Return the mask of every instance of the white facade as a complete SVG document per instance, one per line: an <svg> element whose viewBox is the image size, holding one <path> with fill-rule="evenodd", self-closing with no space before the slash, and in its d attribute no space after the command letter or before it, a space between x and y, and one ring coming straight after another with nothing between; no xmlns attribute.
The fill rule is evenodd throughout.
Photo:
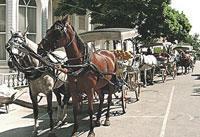
<svg viewBox="0 0 200 137"><path fill-rule="evenodd" d="M1 0L2 3L5 3L5 8L3 12L4 12L5 16L6 17L4 22L3 22L5 26L5 32L3 32L5 37L4 40L0 41L1 50L0 67L0 72L4 72L8 67L7 66L8 54L4 54L6 52L4 48L5 44L9 39L11 37L10 34L10 30L16 31L20 31L24 32L25 31L27 26L29 26L28 36L29 35L37 43L41 40L43 32L45 32L48 27L52 22L52 17L51 9L47 9L52 7L51 4L51 0L5 0ZM2 19L1 21L0 25L2 23ZM1 17L3 15L1 14L0 14ZM33 32L30 31L33 30Z"/></svg>
<svg viewBox="0 0 200 137"><path fill-rule="evenodd" d="M58 19L53 16L53 11L57 5L58 0L0 0L0 47L0 73L9 71L8 70L7 61L9 57L5 50L5 43L9 40L10 36L10 30L19 31L25 31L27 26L29 26L28 37L37 43L39 43L44 35L45 35L46 31L52 24L56 19ZM74 27L77 31L79 33L91 29L91 25L87 22L89 22L89 18L85 16L78 16L74 15L72 16L71 17L71 21Z"/></svg>

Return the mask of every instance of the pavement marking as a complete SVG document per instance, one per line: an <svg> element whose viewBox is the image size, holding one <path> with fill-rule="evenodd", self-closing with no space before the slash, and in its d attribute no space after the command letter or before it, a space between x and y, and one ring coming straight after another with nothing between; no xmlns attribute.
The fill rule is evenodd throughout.
<svg viewBox="0 0 200 137"><path fill-rule="evenodd" d="M137 116L121 116L118 118L164 118L164 116L152 116L148 115L150 116L146 115L139 115Z"/></svg>
<svg viewBox="0 0 200 137"><path fill-rule="evenodd" d="M170 112L172 101L174 93L175 87L176 86L173 86L171 92L168 104L164 118L161 130L160 135L159 137L164 137L165 135L166 128L167 124L168 117Z"/></svg>

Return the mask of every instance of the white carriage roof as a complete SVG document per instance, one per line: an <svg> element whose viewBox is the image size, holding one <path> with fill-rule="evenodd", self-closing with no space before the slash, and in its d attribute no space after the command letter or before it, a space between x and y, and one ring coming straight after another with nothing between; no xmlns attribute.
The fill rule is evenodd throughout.
<svg viewBox="0 0 200 137"><path fill-rule="evenodd" d="M107 28L103 29L99 29L91 31L86 32L79 34L81 38L82 38L84 42L89 42L99 40L124 40L137 37L138 35L138 33L136 29L124 28Z"/></svg>
<svg viewBox="0 0 200 137"><path fill-rule="evenodd" d="M163 43L148 43L150 44L141 45L140 48L145 48L152 47L163 46Z"/></svg>
<svg viewBox="0 0 200 137"><path fill-rule="evenodd" d="M177 46L172 49L176 50L189 50L189 47Z"/></svg>

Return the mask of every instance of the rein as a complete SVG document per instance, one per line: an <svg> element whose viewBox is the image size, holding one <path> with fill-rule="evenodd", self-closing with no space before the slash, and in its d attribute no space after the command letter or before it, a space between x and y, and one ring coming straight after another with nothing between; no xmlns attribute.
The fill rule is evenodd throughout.
<svg viewBox="0 0 200 137"><path fill-rule="evenodd" d="M67 62L70 61L76 60L86 57L88 55L82 55L82 56L75 58L71 58L67 60Z"/></svg>
<svg viewBox="0 0 200 137"><path fill-rule="evenodd" d="M23 67L19 61L18 60L15 54L13 54L10 48L11 46L8 42L8 45L7 50L14 65L18 70L20 72L24 73L25 75L28 79L32 79L32 80L37 78L43 73L49 71L50 68L54 69L54 66L45 60L37 54L29 47L27 45L24 41L21 45L22 45L22 46L26 51L23 50L22 52L25 53L26 56L29 55L34 58L38 59L43 65L44 63L44 66L36 67Z"/></svg>

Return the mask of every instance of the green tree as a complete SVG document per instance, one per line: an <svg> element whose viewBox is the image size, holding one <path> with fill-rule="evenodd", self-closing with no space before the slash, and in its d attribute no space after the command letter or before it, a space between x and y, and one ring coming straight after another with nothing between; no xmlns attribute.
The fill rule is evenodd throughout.
<svg viewBox="0 0 200 137"><path fill-rule="evenodd" d="M165 20L164 21L164 29L165 27L164 35L169 41L173 42L174 40L178 40L180 43L180 41L185 42L186 39L189 35L189 33L191 29L191 24L190 24L188 19L184 13L183 12L179 13L179 12L173 9L169 6L165 4L164 5L163 15Z"/></svg>
<svg viewBox="0 0 200 137"><path fill-rule="evenodd" d="M192 47L193 45L193 49L197 51L200 51L200 41L199 34L195 33L197 34L191 35L189 35L186 39L186 43L189 43Z"/></svg>
<svg viewBox="0 0 200 137"><path fill-rule="evenodd" d="M61 16L59 15L71 14L75 13L79 15L83 15L87 13L86 11L89 10L91 15L91 23L94 24L100 24L99 28L118 27L129 27L134 28L138 24L140 20L143 20L141 14L143 14L141 11L145 5L145 4L147 0L128 0L130 1L124 0L65 0L61 2L60 2L59 6L55 14Z"/></svg>
<svg viewBox="0 0 200 137"><path fill-rule="evenodd" d="M189 32L191 28L191 26L188 19L187 18L184 13L180 13L174 9L173 9L165 2L162 3L160 0L160 3L150 3L151 6L148 6L149 8L146 12L145 14L148 15L144 22L140 25L139 30L140 34L142 34L143 42L144 40L149 41L153 39L161 37L165 37L168 41L173 42L175 41L173 40L184 41L189 34Z"/></svg>
<svg viewBox="0 0 200 137"><path fill-rule="evenodd" d="M174 40L183 41L188 36L191 26L188 20L184 14L172 9L169 5L171 2L171 0L63 0L60 3L55 15L60 15L71 14L75 13L79 15L84 15L90 12L91 18L91 24L100 24L98 28L120 27L131 28L137 28L141 36L140 40L144 42L149 42L153 39L162 37L166 37L169 41L173 42Z"/></svg>

